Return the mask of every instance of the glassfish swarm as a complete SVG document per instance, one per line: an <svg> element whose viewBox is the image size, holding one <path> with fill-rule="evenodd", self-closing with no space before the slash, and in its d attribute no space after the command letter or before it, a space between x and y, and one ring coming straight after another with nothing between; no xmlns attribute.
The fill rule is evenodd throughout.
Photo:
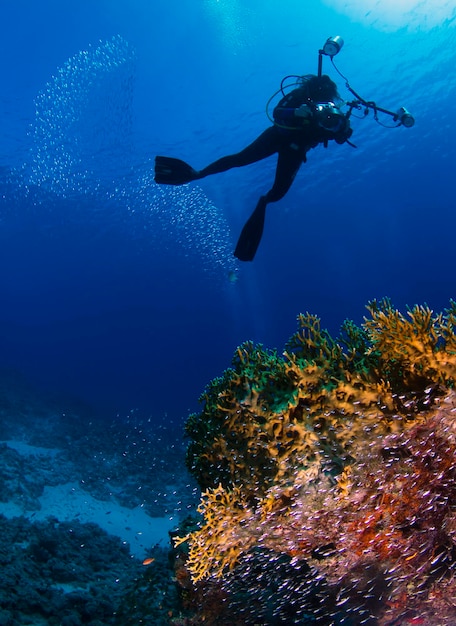
<svg viewBox="0 0 456 626"><path fill-rule="evenodd" d="M231 368L209 384L202 396L203 412L189 416L185 429L190 439L186 462L203 490L199 511L202 520L196 529L173 542L189 552L184 566L193 582L201 619L213 624L289 624L392 625L419 623L442 626L456 623L456 326L456 302L442 314L435 314L426 306L416 306L402 314L387 299L368 303L369 316L360 327L346 320L337 339L321 328L319 318L309 314L298 316L299 330L290 338L283 356L247 341L236 350ZM210 602L217 598L217 610Z"/></svg>

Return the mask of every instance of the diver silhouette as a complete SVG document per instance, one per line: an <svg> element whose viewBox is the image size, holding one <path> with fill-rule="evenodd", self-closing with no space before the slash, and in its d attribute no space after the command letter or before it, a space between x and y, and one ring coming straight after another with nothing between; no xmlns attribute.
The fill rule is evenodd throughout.
<svg viewBox="0 0 456 626"><path fill-rule="evenodd" d="M180 185L237 167L245 166L266 158L274 154L278 155L274 182L270 190L260 198L255 209L243 228L233 254L241 261L253 261L262 237L267 204L281 200L289 190L302 163L306 162L307 152L320 144L327 146L330 139L341 145L351 137L352 131L348 117L340 109L342 102L335 83L326 75L310 75L299 77L296 88L284 95L273 111L273 124L248 146L239 152L219 159L198 172L182 160L170 157L160 156L155 157L155 181L161 184Z"/></svg>

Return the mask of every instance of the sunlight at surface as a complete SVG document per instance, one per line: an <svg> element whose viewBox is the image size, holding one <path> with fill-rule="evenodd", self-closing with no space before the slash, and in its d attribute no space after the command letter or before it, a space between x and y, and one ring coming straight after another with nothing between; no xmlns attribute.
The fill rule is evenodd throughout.
<svg viewBox="0 0 456 626"><path fill-rule="evenodd" d="M378 29L390 31L405 27L412 30L426 30L456 19L456 0L321 0L325 4L346 15L352 19Z"/></svg>

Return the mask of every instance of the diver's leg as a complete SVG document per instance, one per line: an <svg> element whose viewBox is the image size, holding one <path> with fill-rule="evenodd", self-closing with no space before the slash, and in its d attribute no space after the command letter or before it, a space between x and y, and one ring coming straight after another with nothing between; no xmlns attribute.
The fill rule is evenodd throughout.
<svg viewBox="0 0 456 626"><path fill-rule="evenodd" d="M268 157L278 151L280 144L276 127L270 127L263 132L258 138L240 152L220 158L203 169L198 172L198 178L202 178L206 176L226 171L233 168L248 165Z"/></svg>
<svg viewBox="0 0 456 626"><path fill-rule="evenodd" d="M268 193L260 198L254 211L245 224L242 230L235 249L234 254L240 261L252 261L254 258L263 234L266 211L266 207L269 202L275 202L283 198L291 186L298 171L305 157L305 153L301 150L295 150L291 147L279 153L275 179L273 186Z"/></svg>
<svg viewBox="0 0 456 626"><path fill-rule="evenodd" d="M278 160L276 170L274 183L272 187L266 194L267 203L271 202L275 202L283 198L290 188L299 170L301 165L305 159L305 153L302 149L290 147L285 150L279 152Z"/></svg>

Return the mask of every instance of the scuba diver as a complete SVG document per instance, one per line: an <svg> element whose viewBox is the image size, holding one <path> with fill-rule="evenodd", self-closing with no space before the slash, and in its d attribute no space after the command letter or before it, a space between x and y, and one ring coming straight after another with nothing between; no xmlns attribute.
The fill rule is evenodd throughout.
<svg viewBox="0 0 456 626"><path fill-rule="evenodd" d="M342 145L350 138L352 131L348 118L340 111L341 98L338 93L336 84L326 75L307 75L300 78L297 87L281 99L273 111L273 125L265 130L256 140L238 153L220 158L203 169L198 171L180 159L162 156L157 156L155 160L155 182L162 184L180 185L234 168L251 164L277 153L278 157L274 182L271 188L265 195L261 196L255 209L243 228L233 255L242 261L252 261L255 255L262 237L267 204L282 199L288 191L302 163L306 162L307 152L321 143L326 147L331 139Z"/></svg>
<svg viewBox="0 0 456 626"><path fill-rule="evenodd" d="M353 110L364 109L364 117L373 109L375 121L387 128L402 126L410 129L416 121L406 107L401 107L395 112L378 106L374 101L364 99L351 87L347 79L336 67L333 58L341 49L344 43L340 36L329 37L319 52L318 75L288 76L283 79L280 88L270 99L266 108L268 116L273 125L265 130L256 140L238 153L220 158L200 171L195 170L182 160L158 155L155 160L155 182L163 184L180 185L237 167L245 166L266 158L274 154L278 155L274 182L270 190L260 198L255 209L243 228L233 254L241 261L252 261L260 243L263 231L267 204L282 199L289 190L302 163L306 162L307 152L320 144L328 147L328 142L333 140L339 144L347 143L355 147L349 140L353 132L349 120ZM346 88L355 96L355 100L345 103L341 100L335 83L326 75L322 74L322 56L329 56L336 71L345 81ZM387 126L378 119L378 112L392 116L396 126ZM270 116L269 104L279 94L283 95ZM348 104L348 112L344 114L341 110L343 104ZM295 81L290 85L284 83L290 78Z"/></svg>

